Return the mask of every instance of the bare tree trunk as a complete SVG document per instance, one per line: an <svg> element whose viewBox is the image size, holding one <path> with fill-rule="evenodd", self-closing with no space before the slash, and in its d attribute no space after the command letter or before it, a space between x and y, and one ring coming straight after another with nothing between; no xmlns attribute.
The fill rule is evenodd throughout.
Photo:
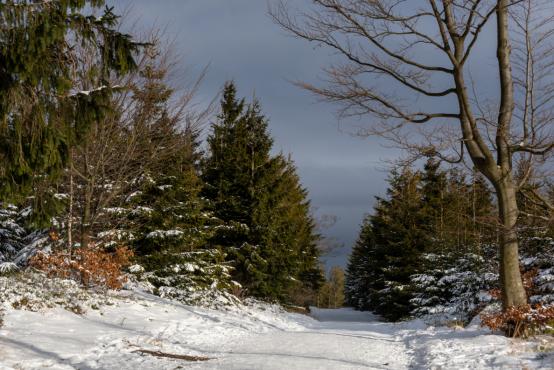
<svg viewBox="0 0 554 370"><path fill-rule="evenodd" d="M67 222L68 246L70 257L72 256L73 244L72 231L73 221L72 223L73 214L74 196L74 192L73 171L70 165L70 175L69 204L68 218Z"/></svg>
<svg viewBox="0 0 554 370"><path fill-rule="evenodd" d="M493 182L497 192L499 207L499 214L502 228L501 232L500 259L500 275L502 287L503 303L504 309L513 306L525 305L527 302L519 268L518 242L516 224L519 212L516 197L516 187L513 182L512 167L512 152L509 145L511 124L515 105L514 98L514 86L510 56L512 47L511 47L508 29L508 12L509 0L498 0L497 11L497 56L499 68L500 86L500 107L498 119L498 128L496 134L497 164L502 173Z"/></svg>
<svg viewBox="0 0 554 370"><path fill-rule="evenodd" d="M90 233L91 199L91 193L88 189L88 186L85 186L85 192L83 208L81 219L81 248L87 248L90 240Z"/></svg>
<svg viewBox="0 0 554 370"><path fill-rule="evenodd" d="M519 267L519 254L518 250L519 246L516 227L519 210L516 200L516 188L509 178L496 185L501 226L500 235L500 276L502 288L502 300L504 309L513 306L519 306L527 304L526 293L522 283L522 279Z"/></svg>

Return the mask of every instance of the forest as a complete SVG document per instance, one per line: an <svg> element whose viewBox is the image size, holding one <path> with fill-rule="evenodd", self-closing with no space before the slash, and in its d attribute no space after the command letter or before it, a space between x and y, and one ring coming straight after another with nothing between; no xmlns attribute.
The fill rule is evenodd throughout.
<svg viewBox="0 0 554 370"><path fill-rule="evenodd" d="M312 343L324 348L330 334L356 337L356 331L375 333L363 325L388 325L382 334L392 336L399 327L406 341L398 367L426 368L422 355L407 355L415 344L424 353L420 323L432 328L473 328L522 339L551 337L554 332L554 239L553 116L554 11L546 1L431 0L420 8L398 7L404 1L316 0L306 13L298 13L284 1L271 1L267 15L279 29L308 44L332 51L339 61L325 68L319 85L301 81L293 84L336 108L339 120L364 120L357 136L374 136L400 150L401 156L387 164L386 189L379 195L367 193L368 208L345 266L326 266L322 258L330 253L323 222L318 215L292 155L278 150L264 106L272 103L241 92L241 80L223 80L211 103L198 104L198 94L210 68L192 76L179 76L179 59L163 31L132 32L108 0L12 0L0 2L0 331L18 327L16 311L43 312L58 306L84 319L91 312L127 307L112 315L122 331L128 315L132 331L171 314L170 334L177 337L180 330L198 330L165 347L151 347L158 326L134 344L119 335L115 352L128 354L107 365L99 354L92 368L118 368L134 362L139 355L207 362L234 352L217 351L220 327L235 335L299 331L323 336ZM481 56L474 51L484 33L495 35L494 67L498 69L498 93L491 98L472 77L468 66ZM204 324L210 331L201 343L212 349L204 353L194 340ZM323 349L317 355L295 354L303 361L322 360ZM187 325L191 309L206 322ZM359 356L364 345L355 345L350 356ZM550 346L532 361L550 357ZM429 34L424 22L434 23L436 34ZM164 352L187 349L187 355ZM139 300L154 313L143 312ZM306 323L306 314L319 324ZM21 368L41 368L44 363Z"/></svg>
<svg viewBox="0 0 554 370"><path fill-rule="evenodd" d="M211 290L227 292L236 296L252 296L284 301L300 291L316 291L324 280L318 263L317 236L306 190L302 187L292 159L283 154L272 154L272 141L259 101L248 102L239 97L234 82L228 82L222 92L218 108L194 109L192 102L201 77L188 86L174 86L169 77L174 60L156 32L143 42L134 42L132 36L115 30L120 19L107 7L99 18L74 12L87 3L69 1L56 4L29 4L25 7L3 5L4 40L32 38L33 44L5 50L3 76L12 76L3 90L2 161L1 173L3 202L0 253L2 271L7 272L29 265L52 276L77 278L83 284L122 288L124 269L135 273L137 279L162 296L193 302L197 299L209 299ZM205 151L199 139L204 130L209 131ZM35 60L51 60L57 63L37 64ZM64 42L69 37L76 39L76 46Z"/></svg>

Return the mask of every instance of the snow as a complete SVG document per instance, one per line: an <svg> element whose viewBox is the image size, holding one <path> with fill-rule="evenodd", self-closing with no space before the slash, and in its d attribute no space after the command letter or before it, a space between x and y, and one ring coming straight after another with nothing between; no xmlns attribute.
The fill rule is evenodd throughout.
<svg viewBox="0 0 554 370"><path fill-rule="evenodd" d="M9 262L2 262L4 263L0 263L0 274L6 274L19 270L19 268L15 263Z"/></svg>
<svg viewBox="0 0 554 370"><path fill-rule="evenodd" d="M185 233L181 230L156 230L147 234L146 238L158 238L162 239L170 237L178 237L183 235Z"/></svg>
<svg viewBox="0 0 554 370"><path fill-rule="evenodd" d="M143 292L122 291L106 304L79 315L59 307L32 312L6 307L0 332L0 369L173 369L177 368L196 369L445 369L525 368L532 369L550 369L554 359L553 353L544 350L548 343L512 340L474 326L467 329L439 328L429 327L420 320L392 324L382 322L372 314L345 309L332 310L312 309L312 317L285 312L277 306L252 302L217 310L187 306ZM141 349L171 354L207 357L209 361L195 362L153 356L136 352ZM537 351L539 344L543 350Z"/></svg>
<svg viewBox="0 0 554 370"><path fill-rule="evenodd" d="M127 212L128 211L124 208L120 207L107 207L109 208L104 208L104 212L112 214L121 215Z"/></svg>
<svg viewBox="0 0 554 370"><path fill-rule="evenodd" d="M121 86L119 85L115 85L111 87L105 86L107 85L103 85L96 88L89 90L83 90L79 91L75 94L73 95L83 95L88 96L93 93L102 91L103 90L108 88L115 89L121 88Z"/></svg>
<svg viewBox="0 0 554 370"><path fill-rule="evenodd" d="M136 265L133 265L128 268L129 272L134 273L141 273L145 271L144 267L140 266L142 265L134 264Z"/></svg>

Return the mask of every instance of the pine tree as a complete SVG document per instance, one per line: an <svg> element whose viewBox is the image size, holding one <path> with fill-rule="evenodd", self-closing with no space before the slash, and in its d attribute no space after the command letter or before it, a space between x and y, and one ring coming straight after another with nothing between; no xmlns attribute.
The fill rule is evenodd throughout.
<svg viewBox="0 0 554 370"><path fill-rule="evenodd" d="M348 305L360 310L371 310L372 298L375 298L378 268L379 261L376 257L376 248L371 221L371 216L367 216L364 220L361 227L360 233L350 255L346 271L345 282L345 298Z"/></svg>
<svg viewBox="0 0 554 370"><path fill-rule="evenodd" d="M259 237L254 239L253 213L255 197L267 190L260 186L270 160L269 151L272 145L272 139L266 134L267 124L264 118L259 116L254 106L246 106L244 99L237 101L235 85L229 82L225 87L221 104L221 113L218 117L218 122L212 125L212 134L208 137L209 155L203 166L203 179L206 185L203 193L210 200L214 216L226 222L226 227L220 229L211 242L223 246L235 264L235 278L252 290L256 290L257 286L267 279L267 261L262 257Z"/></svg>
<svg viewBox="0 0 554 370"><path fill-rule="evenodd" d="M133 53L140 47L128 35L116 31L118 18L109 7L105 9L101 17L85 14L102 7L104 0L84 0L34 1L23 0L0 3L0 194L1 198L15 198L34 189L34 212L45 217L53 210L51 194L38 191L46 187L37 186L37 179L44 182L44 177L60 174L68 160L71 143L76 142L89 125L103 115L112 89L106 81L111 73L123 74L135 67ZM98 80L100 84L86 91L77 91L73 75L72 61L79 61L77 52L85 48L100 64Z"/></svg>
<svg viewBox="0 0 554 370"><path fill-rule="evenodd" d="M388 319L395 320L407 317L412 309L410 301L412 292L410 276L421 270L421 262L420 258L426 247L427 237L423 225L423 220L420 215L421 201L421 196L419 188L420 175L407 169L400 173L393 175L390 181L391 187L388 192L389 199L381 202L372 221L374 235L378 251L377 256L382 263L380 268L384 287L378 294L375 311Z"/></svg>
<svg viewBox="0 0 554 370"><path fill-rule="evenodd" d="M220 250L207 248L207 243L219 224L205 209L205 203L200 197L201 182L196 172L193 159L195 151L186 144L182 148L182 156L174 158L165 171L160 171L144 177L138 194L133 197L130 203L131 211L128 216L135 237L131 244L135 247L138 260L146 270L147 280L155 286L158 294L183 300L188 303L194 303L194 292L215 289L227 291L232 287L230 274L231 268L225 261L225 254Z"/></svg>
<svg viewBox="0 0 554 370"><path fill-rule="evenodd" d="M421 211L421 204L420 174L405 168L402 172L393 171L389 179L389 188L385 199L377 198L374 214L365 221L357 244L350 261L347 272L347 294L349 302L362 309L369 309L393 321L408 317L413 309L411 301L413 292L411 276L420 272L422 268L421 257L425 250L429 239L424 226L425 221Z"/></svg>
<svg viewBox="0 0 554 370"><path fill-rule="evenodd" d="M314 287L321 283L321 274L317 266L316 236L314 229L314 223L309 213L309 204L306 191L301 186L293 163L281 155L270 155L273 142L267 131L268 121L262 114L259 103L248 104L236 98L236 89L233 83L228 83L225 87L221 104L222 111L208 139L209 155L203 166L204 194L210 200L214 215L225 222L226 227L221 227L212 240L213 244L222 246L236 266L234 277L254 295L283 299L291 287L299 280Z"/></svg>
<svg viewBox="0 0 554 370"><path fill-rule="evenodd" d="M466 174L454 168L443 170L438 162L429 161L424 168L422 176L422 204L421 213L424 220L428 243L422 256L420 272L411 276L413 296L411 300L414 309L413 313L418 316L433 316L433 320L455 319L464 321L471 317L474 310L487 301L488 295L479 293L493 288L497 276L492 274L495 255L486 255L489 251L483 246L494 234L486 222L490 222L490 217L494 208L492 204L490 191L481 178L474 176L469 183Z"/></svg>
<svg viewBox="0 0 554 370"><path fill-rule="evenodd" d="M447 211L449 199L447 189L447 173L440 170L440 162L430 159L425 165L421 176L422 188L422 205L421 210L422 224L428 237L426 243L426 251L430 252L432 251L439 252L447 248L447 242L448 238L447 231L448 226Z"/></svg>

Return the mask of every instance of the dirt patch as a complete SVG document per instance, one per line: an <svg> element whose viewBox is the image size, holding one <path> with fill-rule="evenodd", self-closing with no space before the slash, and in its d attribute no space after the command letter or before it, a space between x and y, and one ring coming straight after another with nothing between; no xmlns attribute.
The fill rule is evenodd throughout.
<svg viewBox="0 0 554 370"><path fill-rule="evenodd" d="M302 307L300 306L284 305L283 308L286 312L292 313L296 313L301 314L308 315L311 313L310 312L309 308Z"/></svg>

